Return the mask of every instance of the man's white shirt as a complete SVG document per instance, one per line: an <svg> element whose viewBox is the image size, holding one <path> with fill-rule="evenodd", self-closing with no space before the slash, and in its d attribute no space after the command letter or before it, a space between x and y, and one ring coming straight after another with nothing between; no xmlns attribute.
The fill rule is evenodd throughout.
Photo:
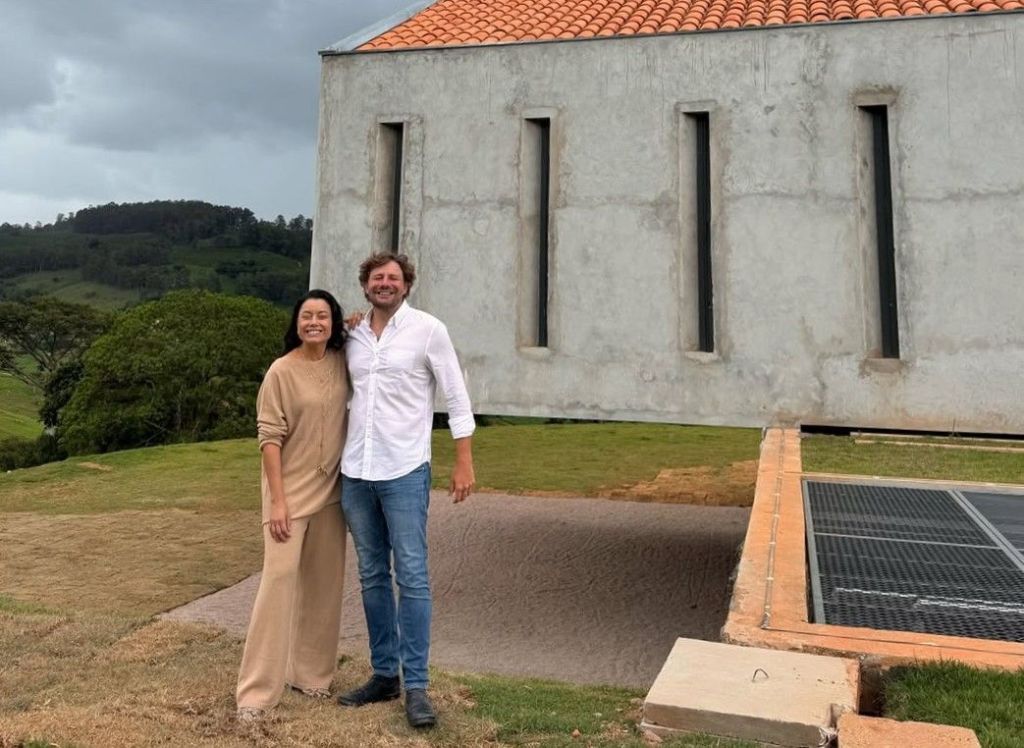
<svg viewBox="0 0 1024 748"><path fill-rule="evenodd" d="M401 477L430 459L435 388L440 387L448 408L450 432L455 439L471 436L476 427L470 402L456 354L445 325L438 319L403 302L384 328L379 340L370 328L370 314L350 333L345 349L352 385L347 437L341 464L341 472L350 478L377 481Z"/></svg>

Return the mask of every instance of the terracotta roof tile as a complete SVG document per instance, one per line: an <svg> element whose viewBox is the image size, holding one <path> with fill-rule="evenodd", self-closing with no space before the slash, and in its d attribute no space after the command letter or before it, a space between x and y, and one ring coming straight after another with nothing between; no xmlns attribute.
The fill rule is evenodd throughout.
<svg viewBox="0 0 1024 748"><path fill-rule="evenodd" d="M651 34L843 20L902 17L1024 9L1024 0L812 0L614 0L440 0L419 13L359 47L363 50L529 41L540 39L566 39L639 34Z"/></svg>

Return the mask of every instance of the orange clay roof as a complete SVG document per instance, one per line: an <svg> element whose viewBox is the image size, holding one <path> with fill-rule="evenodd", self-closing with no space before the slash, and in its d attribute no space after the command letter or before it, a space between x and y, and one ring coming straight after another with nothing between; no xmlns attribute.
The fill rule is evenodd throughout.
<svg viewBox="0 0 1024 748"><path fill-rule="evenodd" d="M359 47L360 51L403 48L485 44L537 40L569 39L769 26L817 22L1023 9L1023 0L439 0L402 23Z"/></svg>

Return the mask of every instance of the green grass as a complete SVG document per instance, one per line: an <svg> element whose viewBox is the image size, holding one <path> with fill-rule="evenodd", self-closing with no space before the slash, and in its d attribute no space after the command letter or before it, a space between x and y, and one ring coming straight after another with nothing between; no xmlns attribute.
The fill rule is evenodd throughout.
<svg viewBox="0 0 1024 748"><path fill-rule="evenodd" d="M637 721L637 706L643 695L641 691L601 686L578 686L559 682L488 675L465 675L455 678L469 689L475 699L480 716L498 723L497 739L513 745L576 746L582 743L589 746L634 746L638 748L648 745L633 727ZM663 745L699 748L739 748L754 747L755 743L705 736L694 735L664 740Z"/></svg>
<svg viewBox="0 0 1024 748"><path fill-rule="evenodd" d="M653 479L661 469L707 466L717 471L735 462L758 459L760 431L755 429L680 426L660 424L621 423L501 425L478 428L473 437L474 464L478 482L483 487L510 492L549 491L592 496L600 489L628 485ZM435 431L433 445L433 475L435 488L447 488L454 455L453 441L447 431Z"/></svg>
<svg viewBox="0 0 1024 748"><path fill-rule="evenodd" d="M19 615L48 615L55 614L56 611L44 605L28 602L28 603L20 601L9 595L0 593L0 613L5 613Z"/></svg>
<svg viewBox="0 0 1024 748"><path fill-rule="evenodd" d="M137 290L123 289L82 279L81 273L77 268L24 274L4 281L4 287L9 295L31 294L52 296L68 302L84 304L108 311L117 311L138 302L142 297Z"/></svg>
<svg viewBox="0 0 1024 748"><path fill-rule="evenodd" d="M660 469L699 466L722 468L735 462L756 459L760 435L757 430L689 427L629 423L621 424L565 424L485 427L474 435L474 465L481 487L508 492L550 491L592 496L600 487L628 485L653 478ZM133 509L174 508L204 511L227 511L258 506L259 453L254 438L175 445L85 456L0 475L0 512L23 511L82 514ZM453 455L452 439L446 430L434 431L434 486L446 489Z"/></svg>
<svg viewBox="0 0 1024 748"><path fill-rule="evenodd" d="M173 445L70 458L64 461L11 472L0 476L0 512L38 512L50 514L86 514L127 510L179 509L209 512L251 509L259 506L259 455L255 439L238 439L216 442Z"/></svg>
<svg viewBox="0 0 1024 748"><path fill-rule="evenodd" d="M11 375L0 373L0 439L11 438L34 438L42 434L42 425L38 418L39 400L35 390Z"/></svg>
<svg viewBox="0 0 1024 748"><path fill-rule="evenodd" d="M294 270L304 267L304 263L299 260L270 252L248 248L232 247L195 247L184 245L177 245L171 248L170 255L171 264L177 264L191 267L211 269L223 262L252 261L257 269L268 271L285 271Z"/></svg>
<svg viewBox="0 0 1024 748"><path fill-rule="evenodd" d="M874 476L1007 483L1024 483L1024 452L989 452L972 449L954 449L926 446L905 446L884 443L886 439L866 438L877 443L856 445L854 438L814 435L803 437L801 444L803 471ZM980 443L972 441L943 440L939 443L961 444L969 447Z"/></svg>
<svg viewBox="0 0 1024 748"><path fill-rule="evenodd" d="M1011 672L975 669L958 663L942 663L892 669L886 676L884 695L885 700L884 715L895 719L920 721L961 726L974 729L984 748L1018 748L1024 744L1024 672Z"/></svg>

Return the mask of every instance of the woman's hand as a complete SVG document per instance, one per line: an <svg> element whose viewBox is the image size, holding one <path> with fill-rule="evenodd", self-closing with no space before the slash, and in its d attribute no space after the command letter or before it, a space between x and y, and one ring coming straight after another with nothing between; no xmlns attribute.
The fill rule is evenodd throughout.
<svg viewBox="0 0 1024 748"><path fill-rule="evenodd" d="M287 506L284 501L276 502L271 503L271 509L269 525L270 534L276 542L286 542L290 537L290 518Z"/></svg>

